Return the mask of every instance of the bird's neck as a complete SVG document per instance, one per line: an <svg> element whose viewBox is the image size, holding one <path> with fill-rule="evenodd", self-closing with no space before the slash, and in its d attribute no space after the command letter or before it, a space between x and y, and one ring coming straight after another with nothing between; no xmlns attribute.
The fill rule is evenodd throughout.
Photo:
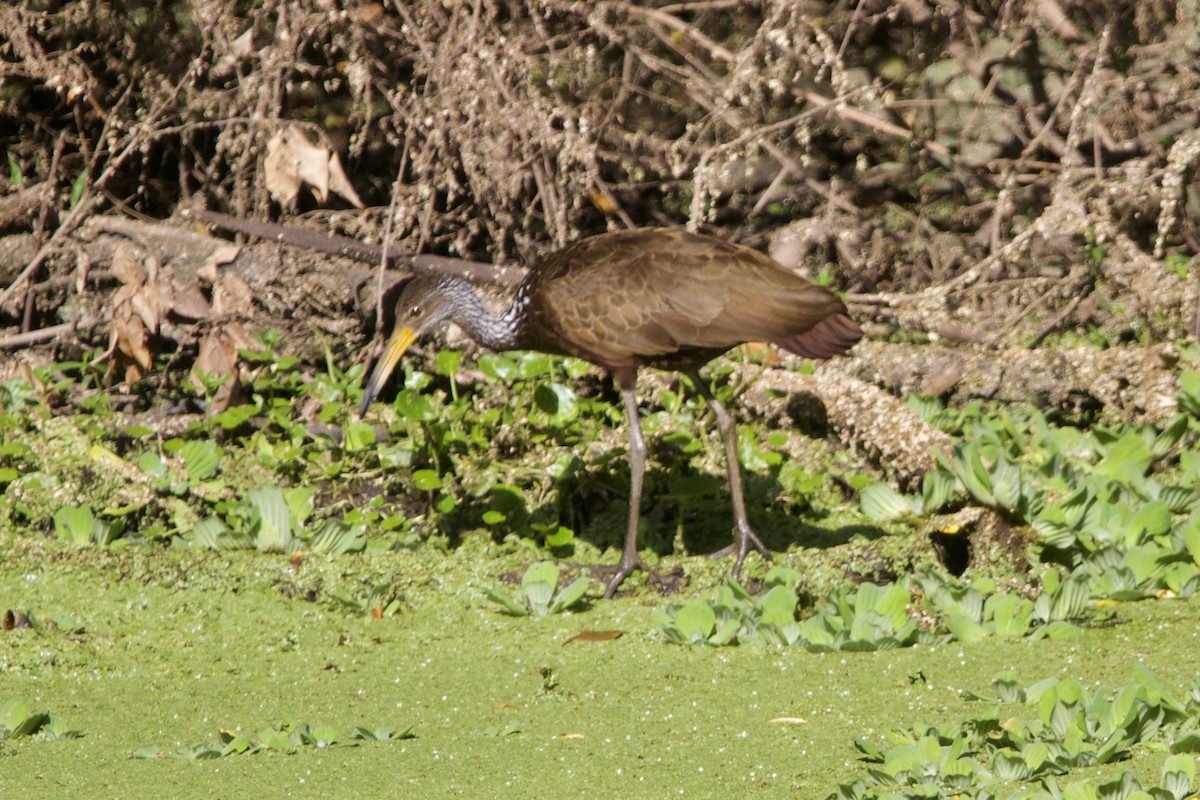
<svg viewBox="0 0 1200 800"><path fill-rule="evenodd" d="M457 311L453 320L474 340L494 351L519 349L519 334L520 312L523 304L520 293L514 298L507 310L499 316L495 315L485 306L472 286L465 281L454 279L443 284L443 292L452 295L452 301Z"/></svg>

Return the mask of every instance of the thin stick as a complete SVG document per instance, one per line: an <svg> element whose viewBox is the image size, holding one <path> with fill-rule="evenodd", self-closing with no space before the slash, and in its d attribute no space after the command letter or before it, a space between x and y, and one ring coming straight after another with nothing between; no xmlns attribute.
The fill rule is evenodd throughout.
<svg viewBox="0 0 1200 800"><path fill-rule="evenodd" d="M45 341L51 340L63 334L72 333L77 330L94 328L109 322L111 318L107 314L78 321L65 323L6 337L0 337L0 349L19 349Z"/></svg>

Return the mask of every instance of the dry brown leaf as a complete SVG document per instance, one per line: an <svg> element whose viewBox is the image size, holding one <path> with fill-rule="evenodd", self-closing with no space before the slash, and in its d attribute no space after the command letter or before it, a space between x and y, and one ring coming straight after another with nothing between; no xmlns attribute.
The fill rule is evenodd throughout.
<svg viewBox="0 0 1200 800"><path fill-rule="evenodd" d="M124 370L123 380L129 384L141 379L152 366L152 357L146 344L146 328L142 317L135 311L133 301L141 290L145 272L141 262L131 256L127 249L121 248L113 256L113 270L124 283L112 296L112 318L109 329L110 339L108 348L98 361L111 363L114 368Z"/></svg>
<svg viewBox="0 0 1200 800"><path fill-rule="evenodd" d="M0 628L5 631L10 631L16 629L31 628L32 626L26 614L19 611L15 612L10 609L4 613Z"/></svg>
<svg viewBox="0 0 1200 800"><path fill-rule="evenodd" d="M115 367L125 369L124 381L129 384L139 381L152 367L152 357L146 345L146 330L141 318L134 314L130 306L126 305L121 308L120 313L115 311L110 326L110 347L104 358L110 359Z"/></svg>
<svg viewBox="0 0 1200 800"><path fill-rule="evenodd" d="M251 27L227 45L224 54L212 67L212 76L222 78L233 75L238 65L243 62L251 59L255 55L253 32L253 27Z"/></svg>
<svg viewBox="0 0 1200 800"><path fill-rule="evenodd" d="M267 155L264 161L265 183L271 195L277 202L286 207L292 207L297 199L302 183L301 172L304 168L302 153L318 150L314 158L324 158L324 152L310 145L300 136L292 134L293 128L288 128L273 135L267 145ZM324 180L319 178L320 184L314 187L314 192L323 203L326 193ZM301 142L293 143L292 138Z"/></svg>
<svg viewBox="0 0 1200 800"><path fill-rule="evenodd" d="M379 3L365 3L355 8L354 11L360 24L369 25L378 24L378 20L385 12L384 7Z"/></svg>
<svg viewBox="0 0 1200 800"><path fill-rule="evenodd" d="M234 261L240 253L242 247L230 243L226 243L214 248L207 257L197 272L197 279L208 285L215 284L217 277L217 268Z"/></svg>
<svg viewBox="0 0 1200 800"><path fill-rule="evenodd" d="M271 137L267 145L267 155L264 161L265 181L269 192L281 205L292 207L303 185L308 183L319 202L325 203L331 190L358 208L364 207L342 169L338 155L326 147L314 144L295 126L288 126Z"/></svg>
<svg viewBox="0 0 1200 800"><path fill-rule="evenodd" d="M228 335L220 328L206 334L201 340L197 357L193 365L191 375L194 383L202 385L201 377L216 378L233 377L237 364L237 349Z"/></svg>
<svg viewBox="0 0 1200 800"><path fill-rule="evenodd" d="M157 333L161 322L172 309L172 288L169 284L156 280L146 282L135 292L130 300L130 304L150 332Z"/></svg>
<svg viewBox="0 0 1200 800"><path fill-rule="evenodd" d="M75 282L74 289L77 294L81 295L85 293L88 273L91 267L92 261L85 251L79 250L77 254L77 264L75 272Z"/></svg>
<svg viewBox="0 0 1200 800"><path fill-rule="evenodd" d="M237 348L242 349L256 349L260 346L251 334L241 323L235 322L231 322L225 325L225 330L234 342Z"/></svg>
<svg viewBox="0 0 1200 800"><path fill-rule="evenodd" d="M337 153L331 153L329 165L329 188L355 207L360 209L365 208L345 173L340 162L340 158Z"/></svg>
<svg viewBox="0 0 1200 800"><path fill-rule="evenodd" d="M211 313L211 308L207 299L196 280L186 284L173 284L173 295L172 312L181 318L194 321L208 319Z"/></svg>
<svg viewBox="0 0 1200 800"><path fill-rule="evenodd" d="M233 322L209 331L200 342L199 352L191 372L192 382L198 387L204 386L200 376L211 378L227 378L212 397L208 410L210 414L220 413L232 404L239 386L239 360L238 349L254 346L254 340L240 323Z"/></svg>
<svg viewBox="0 0 1200 800"><path fill-rule="evenodd" d="M212 299L212 312L217 318L230 317L249 317L253 309L253 293L248 285L238 275L228 272L220 274L213 286Z"/></svg>
<svg viewBox="0 0 1200 800"><path fill-rule="evenodd" d="M109 346L101 361L109 361L113 367L124 371L123 380L127 385L137 382L149 372L153 364L153 354L149 348L151 335L157 333L163 320L172 310L173 288L168 278L162 276L158 261L153 258L139 259L129 247L119 247L114 253L111 270L123 284L113 295Z"/></svg>
<svg viewBox="0 0 1200 800"><path fill-rule="evenodd" d="M125 286L138 286L145 282L146 276L146 269L142 260L135 257L128 246L118 246L114 251L110 269L113 275Z"/></svg>

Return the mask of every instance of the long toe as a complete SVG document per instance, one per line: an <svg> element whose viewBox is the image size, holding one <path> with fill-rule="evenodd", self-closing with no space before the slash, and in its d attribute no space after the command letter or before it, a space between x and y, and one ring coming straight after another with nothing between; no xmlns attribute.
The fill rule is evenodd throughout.
<svg viewBox="0 0 1200 800"><path fill-rule="evenodd" d="M729 545L710 554L709 558L718 559L732 555L736 555L736 561L731 573L734 580L739 578L743 564L752 544L767 560L771 560L771 554L754 531L748 528L739 528L733 542Z"/></svg>
<svg viewBox="0 0 1200 800"><path fill-rule="evenodd" d="M771 553L757 535L752 529L748 528L739 534L735 539L739 549L739 561L743 560L752 543L762 556L768 560L771 560Z"/></svg>
<svg viewBox="0 0 1200 800"><path fill-rule="evenodd" d="M771 560L770 554L761 541L753 531L748 530L736 537L732 546L737 548L737 558L731 573L732 579L739 580L743 564L748 553L751 543L753 543L767 561Z"/></svg>
<svg viewBox="0 0 1200 800"><path fill-rule="evenodd" d="M647 570L646 566L639 556L635 556L631 558L622 557L621 561L617 567L616 572L609 582L604 596L611 599L625 579L629 577L634 571L641 570Z"/></svg>

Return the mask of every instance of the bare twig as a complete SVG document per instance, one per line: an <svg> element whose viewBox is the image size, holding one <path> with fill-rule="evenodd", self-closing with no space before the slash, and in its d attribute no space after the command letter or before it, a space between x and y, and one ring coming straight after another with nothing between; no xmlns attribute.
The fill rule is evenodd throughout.
<svg viewBox="0 0 1200 800"><path fill-rule="evenodd" d="M658 23L675 31L707 50L714 59L727 62L734 62L737 58L732 52L708 38L700 31L661 8L655 8L622 2L618 7L618 12Z"/></svg>
<svg viewBox="0 0 1200 800"><path fill-rule="evenodd" d="M73 322L70 322L0 338L0 349L19 349L54 339L62 335L69 334L81 329L92 329L108 323L111 318L107 315L102 315Z"/></svg>
<svg viewBox="0 0 1200 800"><path fill-rule="evenodd" d="M33 258L11 283L7 288L0 292L0 308L9 298L56 250L60 242L82 222L96 199L95 195L90 195L82 200L67 216L47 241L39 249Z"/></svg>
<svg viewBox="0 0 1200 800"><path fill-rule="evenodd" d="M830 111L848 122L855 123L891 136L895 136L908 141L917 142L922 148L935 155L945 158L951 158L951 152L944 146L937 142L918 139L910 130L847 105L842 101L833 101L814 92L802 90L793 90L794 95L816 106Z"/></svg>
<svg viewBox="0 0 1200 800"><path fill-rule="evenodd" d="M407 163L408 152L406 143L406 150L402 157L400 166L393 184L389 206L382 239L386 246L390 243L393 224L401 194L401 183ZM376 331L382 331L384 326L384 279L388 261L385 248L380 248L376 292L376 317L375 321Z"/></svg>

